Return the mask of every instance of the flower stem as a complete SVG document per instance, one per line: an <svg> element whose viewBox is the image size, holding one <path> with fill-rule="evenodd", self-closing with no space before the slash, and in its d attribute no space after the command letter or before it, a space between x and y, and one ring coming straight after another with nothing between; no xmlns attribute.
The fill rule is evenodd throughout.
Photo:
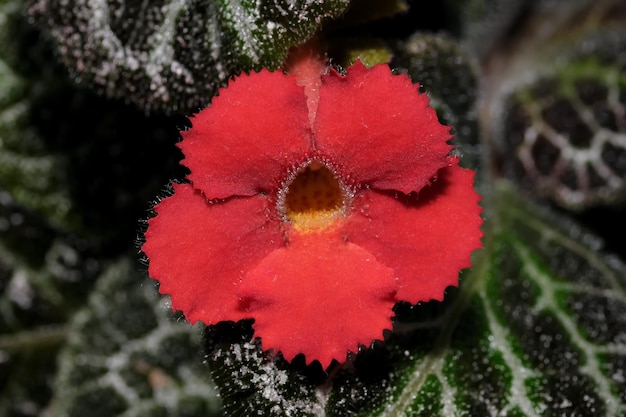
<svg viewBox="0 0 626 417"><path fill-rule="evenodd" d="M307 104L309 112L309 120L312 126L316 116L319 100L319 90L321 86L321 75L327 71L327 59L324 53L322 53L317 38L313 39L299 46L292 48L283 66L283 68L286 73L295 77L297 85L304 87L304 92L307 98Z"/></svg>

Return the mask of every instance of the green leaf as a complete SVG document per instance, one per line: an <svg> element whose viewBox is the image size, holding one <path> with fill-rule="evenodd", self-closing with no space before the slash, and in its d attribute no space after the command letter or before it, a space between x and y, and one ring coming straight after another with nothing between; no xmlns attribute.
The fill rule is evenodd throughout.
<svg viewBox="0 0 626 417"><path fill-rule="evenodd" d="M34 127L30 125L31 95L33 82L22 75L17 44L12 42L24 28L20 3L15 1L0 2L0 92L0 166L0 189L10 193L13 199L31 209L44 213L54 225L65 221L71 208L70 197L59 185L64 181L59 174L63 163L61 159L45 153L45 146Z"/></svg>
<svg viewBox="0 0 626 417"><path fill-rule="evenodd" d="M108 101L73 86L52 62L50 48L27 20L22 1L0 1L0 415L21 416L43 415L50 404L57 367L57 355L70 331L67 323L85 301L107 258L131 248L137 229L137 218L145 213L146 204L175 171L179 156L171 152L178 131L171 118L146 118L143 112L119 102ZM171 166L159 176L151 166Z"/></svg>
<svg viewBox="0 0 626 417"><path fill-rule="evenodd" d="M43 412L50 399L52 388L52 379L56 371L56 356L67 335L66 323L91 288L94 280L101 267L100 262L89 255L84 241L73 237L59 236L37 216L15 204L5 192L0 193L0 287L0 415L19 416L33 414L22 414L26 409L38 414Z"/></svg>
<svg viewBox="0 0 626 417"><path fill-rule="evenodd" d="M431 302L413 306L402 304L396 306L395 329L384 343L375 343L372 349L363 350L351 363L331 369L328 379L317 365L307 367L297 361L289 365L279 358L273 360L263 356L251 333L249 323L213 330L207 343L208 361L223 398L227 415L242 416L253 409L272 410L271 415L376 416L443 416L486 415L539 416L561 415L592 416L625 416L626 411L626 267L615 257L602 253L599 241L573 223L548 210L521 201L508 184L501 184L487 201L488 231L484 249L476 254L473 268L463 274L459 290L450 288L443 303Z"/></svg>
<svg viewBox="0 0 626 417"><path fill-rule="evenodd" d="M626 198L626 153L624 135L626 131L622 109L626 100L624 71L626 64L623 57L626 48L622 1L575 0L570 2L550 2L507 0L474 0L467 7L481 9L480 18L468 26L466 43L482 58L483 70L481 121L484 141L490 143L495 166L527 192L541 198L548 198L568 210L579 211L600 206L621 207Z"/></svg>
<svg viewBox="0 0 626 417"><path fill-rule="evenodd" d="M273 1L206 0L139 2L124 1L112 2L44 0L32 0L30 11L53 38L63 61L78 81L86 81L96 86L109 96L125 98L148 110L154 108L182 112L190 112L206 106L219 87L235 74L252 69L259 70L264 67L277 69L284 60L290 47L310 39L324 20L340 16L348 6L350 0L300 0L296 2Z"/></svg>
<svg viewBox="0 0 626 417"><path fill-rule="evenodd" d="M578 46L562 53L556 62L537 62L536 72L517 82L503 101L506 110L500 123L500 153L506 155L502 163L506 173L534 193L551 198L564 207L577 210L599 205L612 205L620 207L626 198L626 123L622 111L626 103L626 61L622 57L626 50L625 31L616 33L587 35L580 43L584 48Z"/></svg>
<svg viewBox="0 0 626 417"><path fill-rule="evenodd" d="M137 227L137 219L145 214L146 205L172 176L183 176L184 168L179 166L180 154L173 150L179 130L189 123L185 118L154 113L148 116L142 111L119 100L109 100L76 86L68 79L64 68L54 64L51 46L36 28L30 24L20 1L0 1L0 190L2 201L13 206L20 206L33 217L41 216L39 228L50 233L73 233L90 240L87 245L105 247L118 254L132 246ZM0 220L0 231L5 232L8 227Z"/></svg>
<svg viewBox="0 0 626 417"><path fill-rule="evenodd" d="M118 415L143 417L172 415L183 416L219 416L219 400L213 386L208 382L199 342L199 329L188 325L172 315L166 299L158 296L154 281L145 280L132 261L122 259L109 267L99 279L86 307L75 316L70 325L69 339L59 358L59 368L52 416L111 416Z"/></svg>
<svg viewBox="0 0 626 417"><path fill-rule="evenodd" d="M478 79L478 64L464 50L459 42L447 35L441 34L415 33L407 41L397 45L392 66L405 70L415 83L420 84L420 90L429 94L432 106L436 109L441 122L452 127L455 135L453 142L464 157L461 162L474 169L479 166L483 148L479 146L479 134L477 117Z"/></svg>

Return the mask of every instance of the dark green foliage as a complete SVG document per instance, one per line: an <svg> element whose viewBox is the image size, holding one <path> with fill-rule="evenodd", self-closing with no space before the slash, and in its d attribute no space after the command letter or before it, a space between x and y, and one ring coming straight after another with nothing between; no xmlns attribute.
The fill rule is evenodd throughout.
<svg viewBox="0 0 626 417"><path fill-rule="evenodd" d="M54 416L109 416L122 414L131 416L158 415L219 416L219 403L214 388L209 384L205 375L206 369L202 363L199 329L191 327L176 318L160 300L153 282L142 280L142 274L137 272L137 265L124 259L110 266L100 278L85 308L77 314L71 324L68 342L61 354L55 394Z"/></svg>
<svg viewBox="0 0 626 417"><path fill-rule="evenodd" d="M431 99L431 105L437 110L441 123L452 126L455 137L453 141L459 151L464 157L462 163L475 169L479 166L482 151L479 145L477 108L478 84L477 63L463 49L457 41L446 35L435 35L424 33L418 33L398 46L398 51L393 61L393 65L398 68L406 68L408 74L414 82L420 85L420 91L428 93Z"/></svg>
<svg viewBox="0 0 626 417"><path fill-rule="evenodd" d="M90 83L109 97L122 97L145 109L190 113L206 106L219 87L224 86L229 78L241 72L266 68L277 69L286 58L289 47L308 40L326 19L339 17L349 5L348 0L251 1L206 0L139 2L120 0L106 2L86 1L32 0L29 11L55 42L57 52L77 80Z"/></svg>

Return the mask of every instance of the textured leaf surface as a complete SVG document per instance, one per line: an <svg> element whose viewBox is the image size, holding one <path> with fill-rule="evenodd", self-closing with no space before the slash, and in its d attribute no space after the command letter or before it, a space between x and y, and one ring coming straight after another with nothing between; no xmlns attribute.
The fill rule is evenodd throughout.
<svg viewBox="0 0 626 417"><path fill-rule="evenodd" d="M198 330L172 316L171 311L165 300L159 297L152 280L142 284L142 274L137 271L137 265L128 260L121 260L110 267L101 277L85 308L76 315L70 326L70 337L60 357L56 396L57 400L52 408L52 416L134 416L141 417L171 415L186 416L219 416L219 401L212 385L207 382L206 370L203 364Z"/></svg>
<svg viewBox="0 0 626 417"><path fill-rule="evenodd" d="M437 34L417 33L404 42L397 45L397 52L392 63L393 67L404 68L415 84L420 84L420 90L428 93L433 107L437 110L438 116L442 123L453 127L455 136L452 142L457 147L457 151L463 155L462 164L476 169L480 163L481 148L479 144L479 136L476 107L478 92L478 69L477 65L456 40L446 35Z"/></svg>
<svg viewBox="0 0 626 417"><path fill-rule="evenodd" d="M484 60L483 108L480 114L486 140L490 141L496 151L493 156L499 168L528 192L540 197L553 199L556 203L571 210L580 211L593 207L606 206L621 207L626 198L626 123L623 110L626 100L624 71L626 64L624 59L626 10L623 2L614 0L558 2L521 2L513 0L516 6L508 6L509 0L496 0L493 15L485 11L485 21L469 27L484 32L481 37L469 42L479 47L490 44L482 38L501 40L492 46ZM509 20L509 26L497 30L488 23L494 20L499 23ZM497 18L503 11L514 12L507 17ZM500 30L511 31L506 37L498 36Z"/></svg>
<svg viewBox="0 0 626 417"><path fill-rule="evenodd" d="M171 149L178 138L178 131L187 122L181 117L164 117L161 113L146 117L145 113L120 101L106 100L84 89L76 89L68 79L63 68L53 61L51 46L28 21L21 1L0 1L0 190L7 194L6 198L30 211L50 228L84 235L89 232L97 243L111 244L113 238L125 250L135 237L137 218L144 213L146 204L171 176L184 169L178 167L179 155ZM165 163L169 168L166 172L156 173Z"/></svg>
<svg viewBox="0 0 626 417"><path fill-rule="evenodd" d="M542 416L550 415L609 416L626 415L626 290L626 267L615 258L601 253L601 245L595 238L551 212L521 202L507 186L501 186L494 197L487 200L490 234L482 253L477 254L474 268L465 273L459 290L450 290L444 303L428 303L416 306L398 305L395 330L385 343L361 352L350 365L332 370L333 378L329 383L319 368L264 359L245 322L228 329L217 329L208 346L209 361L229 415L244 415L251 409L282 410L275 415L378 416L453 416L489 415ZM253 390L245 381L261 381Z"/></svg>
<svg viewBox="0 0 626 417"><path fill-rule="evenodd" d="M90 254L82 240L60 234L42 220L39 216L17 204L7 193L0 189L0 415L13 416L31 415L43 412L52 394L52 379L56 371L56 355L67 334L66 322L76 310L76 304L82 300L90 289L101 267L100 262Z"/></svg>
<svg viewBox="0 0 626 417"><path fill-rule="evenodd" d="M106 258L132 246L137 231L137 218L143 214L148 200L154 196L174 171L170 170L159 178L148 166L152 163L175 167L179 158L171 152L177 131L170 118L146 119L143 113L117 102L107 102L89 92L75 90L52 59L49 46L27 22L22 1L0 1L0 415L15 417L39 415L45 413L53 395L58 353L69 333L68 322L85 301L100 273ZM137 164L137 154L146 159Z"/></svg>
<svg viewBox="0 0 626 417"><path fill-rule="evenodd" d="M13 39L29 34L24 28L19 2L4 2L0 3L0 415L23 416L42 413L48 403L53 390L52 379L56 371L56 355L67 334L66 322L89 290L100 269L100 263L91 255L83 239L58 232L57 226L68 223L70 198L60 175L62 159L45 153L45 145L35 128L30 125L30 114L35 83L26 76L29 66L18 58L21 51ZM40 48L31 45L31 52L41 53Z"/></svg>
<svg viewBox="0 0 626 417"><path fill-rule="evenodd" d="M18 20L22 11L18 2L0 2L0 66L0 187L11 194L12 198L32 209L43 212L54 223L60 223L67 217L70 207L70 199L62 185L63 179L59 174L62 159L46 153L45 146L36 130L30 123L31 101L29 95L32 91L32 83L20 73L19 53L16 49L17 45L11 43L12 37L18 35L20 30Z"/></svg>
<svg viewBox="0 0 626 417"><path fill-rule="evenodd" d="M104 2L96 0L33 0L30 11L51 35L64 62L79 81L87 81L96 85L109 96L126 98L145 108L159 108L182 112L191 112L207 105L219 86L223 85L232 75L252 69L278 68L287 55L288 48L309 39L326 19L340 16L348 6L349 0L250 1L230 0L200 0L140 2L121 0Z"/></svg>
<svg viewBox="0 0 626 417"><path fill-rule="evenodd" d="M543 195L549 195L566 207L579 208L592 205L622 203L626 197L626 121L623 112L626 101L626 60L619 58L626 50L625 38L623 34L597 35L586 39L584 52L572 51L573 57L559 60L559 64L547 67L530 82L518 86L508 98L503 135L505 146L502 152L516 156L507 160L506 165L508 172L526 186L530 185Z"/></svg>

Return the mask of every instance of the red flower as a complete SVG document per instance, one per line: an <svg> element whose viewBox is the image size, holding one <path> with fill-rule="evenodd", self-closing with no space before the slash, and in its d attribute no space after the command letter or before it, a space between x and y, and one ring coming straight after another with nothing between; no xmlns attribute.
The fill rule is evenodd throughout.
<svg viewBox="0 0 626 417"><path fill-rule="evenodd" d="M309 101L293 76L265 71L239 76L213 100L212 105L194 116L192 129L182 133L183 164L190 169L189 184L174 184L174 193L155 206L156 216L150 219L143 251L150 258L149 274L160 282L160 292L171 295L173 309L182 310L189 321L213 324L221 321L254 318L255 335L261 338L264 348L282 352L287 360L302 352L309 362L316 359L326 368L332 360L345 361L346 353L383 336L383 329L391 329L392 306L400 299L411 303L442 299L446 287L457 284L459 270L470 266L470 253L481 246L479 197L472 187L474 172L458 167L458 158L449 156L449 127L441 126L427 99L406 76L393 76L386 65L367 69L358 62L343 76L332 70L321 79L315 100Z"/></svg>

